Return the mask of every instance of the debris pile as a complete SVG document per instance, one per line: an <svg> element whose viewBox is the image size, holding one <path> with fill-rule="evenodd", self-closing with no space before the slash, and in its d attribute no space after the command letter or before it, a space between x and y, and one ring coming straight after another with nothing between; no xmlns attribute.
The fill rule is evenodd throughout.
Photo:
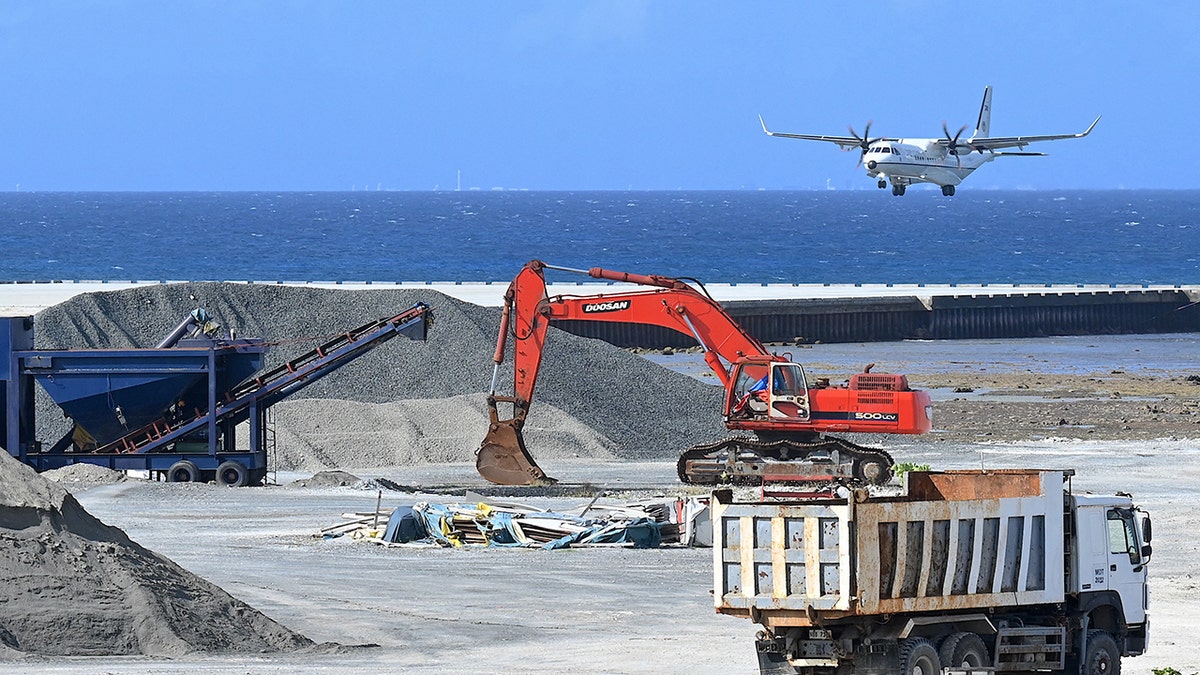
<svg viewBox="0 0 1200 675"><path fill-rule="evenodd" d="M270 284L180 283L85 294L40 312L34 319L38 348L118 348L154 346L187 313L200 306L236 335L263 337L272 344L263 367L273 368L342 331L423 301L433 306L436 320L426 343L395 339L303 390L306 400L287 400L275 406L280 470L311 470L472 461L488 425L485 396L491 384L491 361L501 310L473 305L430 291L390 289L347 291ZM537 404L533 406L525 428L527 442L538 459L570 457L641 460L673 460L683 448L719 437L726 432L717 414L722 391L598 340L581 338L552 328L539 378ZM57 438L67 431L60 410L39 390L39 438ZM511 372L501 374L501 382L511 382Z"/></svg>
<svg viewBox="0 0 1200 675"><path fill-rule="evenodd" d="M0 454L0 658L18 657L23 653L54 655L129 655L176 656L193 652L278 652L310 647L312 642L280 625L214 585L130 540L122 530L106 525L91 515L61 486L42 477L4 452Z"/></svg>
<svg viewBox="0 0 1200 675"><path fill-rule="evenodd" d="M426 502L367 513L343 514L345 522L322 529L319 536L328 539L349 535L354 538L388 546L409 545L455 547L469 546L538 547L549 550L564 548L612 545L651 548L667 544L711 545L711 533L707 516L707 498L693 497L687 499L653 500L621 505L597 504L595 498L586 506L570 510L548 510L510 502L487 502L442 504Z"/></svg>

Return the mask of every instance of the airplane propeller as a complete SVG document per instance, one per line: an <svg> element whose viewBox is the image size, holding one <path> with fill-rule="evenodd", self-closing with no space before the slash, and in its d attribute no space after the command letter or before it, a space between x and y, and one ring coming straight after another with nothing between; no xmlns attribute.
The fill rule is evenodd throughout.
<svg viewBox="0 0 1200 675"><path fill-rule="evenodd" d="M870 139L869 133L872 122L870 119L865 125L864 134L860 137L854 130L851 124L847 126L852 137L859 141L859 146L861 150L859 159L856 165L856 169L861 165L864 158L872 143L882 139L880 138Z"/></svg>
<svg viewBox="0 0 1200 675"><path fill-rule="evenodd" d="M958 167L961 169L961 158L959 152L959 147L964 147L968 148L968 154L976 149L968 143L959 143L959 139L964 131L967 129L967 125L963 125L953 137L951 137L946 121L943 121L943 129L945 136L949 143L947 152L955 156Z"/></svg>

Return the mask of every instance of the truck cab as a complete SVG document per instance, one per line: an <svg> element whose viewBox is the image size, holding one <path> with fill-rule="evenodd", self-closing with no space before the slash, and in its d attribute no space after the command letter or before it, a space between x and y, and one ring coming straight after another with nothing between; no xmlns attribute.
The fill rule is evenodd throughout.
<svg viewBox="0 0 1200 675"><path fill-rule="evenodd" d="M1070 572L1070 587L1081 609L1086 611L1090 630L1105 630L1114 637L1123 655L1136 654L1144 651L1148 634L1148 605L1147 564L1151 555L1149 515L1135 508L1130 498L1119 496L1073 495L1076 552Z"/></svg>

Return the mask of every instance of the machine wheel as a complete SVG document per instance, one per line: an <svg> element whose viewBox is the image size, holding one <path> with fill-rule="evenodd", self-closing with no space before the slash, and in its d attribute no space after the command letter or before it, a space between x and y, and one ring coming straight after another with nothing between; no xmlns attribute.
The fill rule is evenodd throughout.
<svg viewBox="0 0 1200 675"><path fill-rule="evenodd" d="M1112 635L1102 630L1090 630L1087 634L1087 647L1082 672L1086 675L1119 675L1121 670L1120 661L1120 651L1116 642Z"/></svg>
<svg viewBox="0 0 1200 675"><path fill-rule="evenodd" d="M943 185L942 188L942 192L944 196L952 196L956 193L956 189L954 185Z"/></svg>
<svg viewBox="0 0 1200 675"><path fill-rule="evenodd" d="M944 667L955 668L983 668L991 665L986 644L981 637L976 634L968 632L960 632L949 635L943 642L939 654L941 663Z"/></svg>
<svg viewBox="0 0 1200 675"><path fill-rule="evenodd" d="M219 465L216 472L216 479L218 484L230 487L239 487L247 485L249 480L249 473L247 468L239 462L230 460Z"/></svg>
<svg viewBox="0 0 1200 675"><path fill-rule="evenodd" d="M196 482L200 480L201 473L196 464L188 460L182 460L175 463L167 470L166 477L168 482L176 483L191 482Z"/></svg>
<svg viewBox="0 0 1200 675"><path fill-rule="evenodd" d="M900 674L905 675L939 675L941 671L941 665L938 653L931 642L924 638L907 638L900 643L899 656Z"/></svg>
<svg viewBox="0 0 1200 675"><path fill-rule="evenodd" d="M874 485L882 485L888 482L892 476L892 472L884 461L880 459L869 458L856 462L853 469L855 477L862 482Z"/></svg>
<svg viewBox="0 0 1200 675"><path fill-rule="evenodd" d="M887 187L887 182L884 180L879 180L877 184L877 185L879 189L883 189Z"/></svg>

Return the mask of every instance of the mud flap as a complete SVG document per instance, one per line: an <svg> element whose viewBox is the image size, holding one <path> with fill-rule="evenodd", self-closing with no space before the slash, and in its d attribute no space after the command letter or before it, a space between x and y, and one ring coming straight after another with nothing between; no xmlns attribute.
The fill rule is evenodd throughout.
<svg viewBox="0 0 1200 675"><path fill-rule="evenodd" d="M540 468L525 447L522 435L512 420L491 423L488 433L476 453L476 465L478 473L488 481L501 485L523 485L554 484L556 480L547 476Z"/></svg>
<svg viewBox="0 0 1200 675"><path fill-rule="evenodd" d="M770 639L763 640L756 641L756 651L759 665L760 675L795 675L798 671L790 663L784 651L783 646L779 641Z"/></svg>

